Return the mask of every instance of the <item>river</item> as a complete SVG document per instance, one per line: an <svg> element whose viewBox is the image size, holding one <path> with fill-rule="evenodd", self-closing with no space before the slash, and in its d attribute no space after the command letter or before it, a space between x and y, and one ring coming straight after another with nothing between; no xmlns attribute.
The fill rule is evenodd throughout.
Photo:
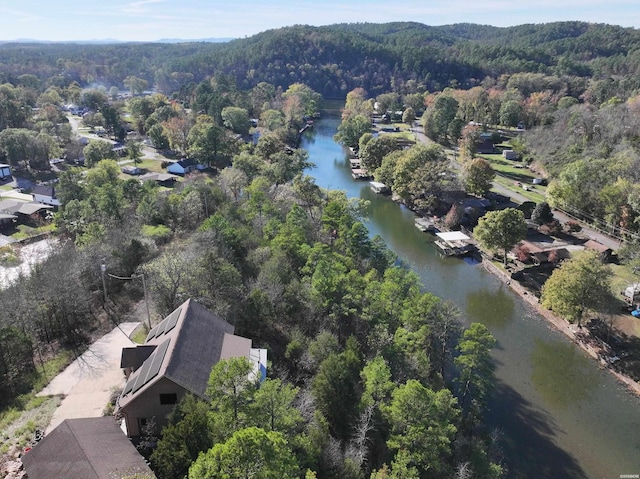
<svg viewBox="0 0 640 479"><path fill-rule="evenodd" d="M507 286L480 266L455 258L443 258L434 247L431 237L414 228L414 214L386 197L374 194L367 183L351 179L346 151L332 139L340 119L329 117L316 122L313 131L305 134L301 146L309 151L309 159L317 166L307 171L322 188L345 190L348 196L370 200L367 225L372 235L379 234L391 249L418 274L427 290L458 305L463 323L479 322L488 327L498 342L493 353L496 366L497 385L491 400L488 423L502 432L500 442L511 478L593 478L618 478L625 474L640 475L640 399L634 396L563 335L551 329L546 321Z"/></svg>

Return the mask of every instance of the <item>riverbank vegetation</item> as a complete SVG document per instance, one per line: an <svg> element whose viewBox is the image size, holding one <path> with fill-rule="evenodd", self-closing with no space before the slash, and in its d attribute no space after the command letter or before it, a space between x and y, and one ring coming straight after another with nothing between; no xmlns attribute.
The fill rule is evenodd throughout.
<svg viewBox="0 0 640 479"><path fill-rule="evenodd" d="M290 27L223 44L83 46L73 45L0 45L0 156L17 173L31 180L54 180L61 205L53 221L62 245L30 273L0 292L0 402L7 408L38 382L41 366L63 349L78 353L93 336L115 324L143 294L139 284L100 277L100 264L120 278L145 273L158 318L191 296L235 325L237 333L270 350L270 377L260 390L246 384L235 408L228 405L229 393L212 388L234 378L231 371L215 371L209 403L189 399L179 407L150 461L166 477L197 476L214 462L233 462L230 452L238 443L269 445L269 452L282 459L272 473L313 477L501 477L505 472L498 446L481 422L492 379L489 355L493 340L479 324L459 332L454 308L422 290L416 276L400 266L379 237L368 238L362 204L339 192L322 190L301 173L310 166L306 153L296 148L302 129L312 127L324 96L347 97L336 139L358 152L362 165L415 212L444 217L448 227L475 226L481 211L456 204L460 199L486 195L495 172L500 183L537 201L542 200L626 241L619 258L630 275L640 256L640 172L637 63L640 41L637 30L572 22L504 29L469 25L434 27L409 23ZM143 140L166 158L189 157L199 169L171 185L124 176L120 154L147 172L164 172L170 163L151 159ZM489 246L507 251L520 236L523 217L533 215L544 233L561 235L564 228L532 203L520 205L507 241L497 231L478 237ZM578 319L601 304L566 303L552 280L545 292L547 305ZM562 278L573 262L551 274L558 258L552 258L546 276ZM96 135L88 144L75 134L74 123ZM263 419L268 403L283 405L267 424ZM418 145L418 127L431 141ZM64 158L67 163L53 168L51 158ZM513 253L527 261L532 257L522 249ZM461 177L450 158L462 162Z"/></svg>

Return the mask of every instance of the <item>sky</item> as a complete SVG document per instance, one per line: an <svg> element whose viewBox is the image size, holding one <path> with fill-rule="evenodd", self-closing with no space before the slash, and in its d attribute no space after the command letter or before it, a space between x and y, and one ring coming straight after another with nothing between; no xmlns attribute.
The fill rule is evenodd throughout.
<svg viewBox="0 0 640 479"><path fill-rule="evenodd" d="M315 0L224 0L0 0L0 41L27 39L57 41L79 41L113 39L124 41L153 41L164 39L242 38L267 30L296 24L327 25L336 23L412 21L434 26L456 23L476 23L503 27L529 23L543 23L567 20L577 20L596 23L606 23L636 28L640 27L640 5L637 0L505 0L381 0Z"/></svg>

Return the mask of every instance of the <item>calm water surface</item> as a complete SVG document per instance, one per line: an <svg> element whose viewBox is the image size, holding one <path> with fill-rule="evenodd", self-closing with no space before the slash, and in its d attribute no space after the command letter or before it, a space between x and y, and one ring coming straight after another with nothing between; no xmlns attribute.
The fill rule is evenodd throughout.
<svg viewBox="0 0 640 479"><path fill-rule="evenodd" d="M640 400L628 392L564 336L550 329L544 319L501 282L478 266L453 258L443 258L436 251L429 236L414 228L414 214L385 197L373 194L366 183L352 180L345 150L331 139L339 123L338 118L325 118L318 122L302 143L316 167L308 171L321 187L346 191L349 197L363 198L372 201L367 225L372 235L379 234L391 249L419 275L427 290L456 304L465 323L480 322L487 326L498 341L494 354L498 384L492 401L489 422L502 431L502 445L511 478L619 478L621 474L640 474Z"/></svg>

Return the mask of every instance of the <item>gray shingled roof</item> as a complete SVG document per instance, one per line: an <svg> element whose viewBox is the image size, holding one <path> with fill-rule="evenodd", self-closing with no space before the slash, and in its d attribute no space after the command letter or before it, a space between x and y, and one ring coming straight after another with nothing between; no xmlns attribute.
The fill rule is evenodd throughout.
<svg viewBox="0 0 640 479"><path fill-rule="evenodd" d="M52 198L56 198L55 188L53 186L41 185L35 185L32 189L31 193L34 195L49 196Z"/></svg>
<svg viewBox="0 0 640 479"><path fill-rule="evenodd" d="M18 200L10 199L6 199L1 201L0 202L0 211L11 214L18 213L26 215L30 215L44 209L52 209L52 206L40 203L32 202L27 202Z"/></svg>
<svg viewBox="0 0 640 479"><path fill-rule="evenodd" d="M21 458L29 479L120 479L138 473L150 478L156 478L142 457L124 434L113 417L70 419L64 421Z"/></svg>
<svg viewBox="0 0 640 479"><path fill-rule="evenodd" d="M158 346L139 368L131 374L119 399L119 408L124 409L137 397L157 381L165 377L198 396L204 396L212 367L220 360L225 334L233 334L234 327L190 298L150 331L144 344L145 346L154 345Z"/></svg>

